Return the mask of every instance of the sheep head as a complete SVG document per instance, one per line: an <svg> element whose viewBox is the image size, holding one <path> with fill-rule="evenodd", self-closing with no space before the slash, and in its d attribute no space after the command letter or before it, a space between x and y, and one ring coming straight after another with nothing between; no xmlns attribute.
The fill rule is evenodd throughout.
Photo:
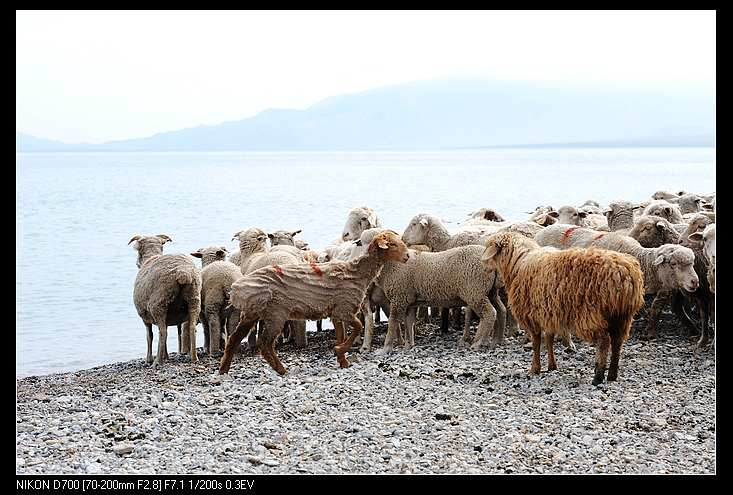
<svg viewBox="0 0 733 495"><path fill-rule="evenodd" d="M665 244L673 244L677 242L679 235L672 225L665 219L661 217L648 215L644 215L638 219L636 223L628 235L638 241L642 247L649 248L655 248Z"/></svg>
<svg viewBox="0 0 733 495"><path fill-rule="evenodd" d="M232 238L239 240L240 250L243 254L252 254L250 253L265 251L268 238L266 232L258 228L251 228L244 231L237 232Z"/></svg>
<svg viewBox="0 0 733 495"><path fill-rule="evenodd" d="M370 228L381 227L381 223L374 211L370 207L362 207L353 208L349 213L341 237L342 241L354 240L358 239L363 231Z"/></svg>
<svg viewBox="0 0 733 495"><path fill-rule="evenodd" d="M145 260L151 257L162 254L164 244L173 240L170 237L164 234L158 234L160 235L151 236L135 235L128 243L128 245L132 244L132 248L138 251L137 267L140 268Z"/></svg>
<svg viewBox="0 0 733 495"><path fill-rule="evenodd" d="M405 230L402 236L402 240L408 245L427 244L427 240L429 229L432 224L435 220L428 214L421 213L412 218L408 226Z"/></svg>
<svg viewBox="0 0 733 495"><path fill-rule="evenodd" d="M201 248L194 252L190 253L194 257L202 259L202 268L216 261L222 261L226 259L227 249L223 246L210 246Z"/></svg>
<svg viewBox="0 0 733 495"><path fill-rule="evenodd" d="M270 240L272 246L281 245L286 245L295 246L294 236L303 230L289 231L281 230L273 233L268 233L268 237Z"/></svg>
<svg viewBox="0 0 733 495"><path fill-rule="evenodd" d="M657 256L652 264L657 271L659 279L662 283L663 289L668 290L684 289L689 292L694 292L699 286L699 279L694 269L694 263L695 257L692 250L684 246L669 244L658 247L656 252Z"/></svg>
<svg viewBox="0 0 733 495"><path fill-rule="evenodd" d="M395 231L387 230L375 236L369 245L368 250L368 254L376 254L382 259L387 260L398 261L404 263L408 261L409 257L408 248Z"/></svg>
<svg viewBox="0 0 733 495"><path fill-rule="evenodd" d="M558 223L574 225L582 225L582 221L587 215L587 213L579 210L572 206L561 206L557 211L558 215Z"/></svg>
<svg viewBox="0 0 733 495"><path fill-rule="evenodd" d="M481 262L487 269L496 270L500 270L512 264L516 267L516 263L511 263L512 260L526 253L539 247L533 240L517 232L505 231L491 235L487 238L485 243L486 247L481 258Z"/></svg>

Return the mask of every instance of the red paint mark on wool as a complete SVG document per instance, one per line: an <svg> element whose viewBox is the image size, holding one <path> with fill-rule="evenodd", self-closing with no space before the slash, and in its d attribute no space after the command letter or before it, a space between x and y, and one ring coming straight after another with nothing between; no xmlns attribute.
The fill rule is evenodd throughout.
<svg viewBox="0 0 733 495"><path fill-rule="evenodd" d="M283 272L282 268L275 264L273 267L277 274L282 276L283 274Z"/></svg>
<svg viewBox="0 0 733 495"><path fill-rule="evenodd" d="M605 236L605 235L606 234L602 233L600 234L594 238L594 240L598 240Z"/></svg>
<svg viewBox="0 0 733 495"><path fill-rule="evenodd" d="M575 226L567 229L563 232L563 239L566 243L572 233L574 231L579 228L581 227L579 226Z"/></svg>
<svg viewBox="0 0 733 495"><path fill-rule="evenodd" d="M315 261L311 260L310 263L310 265L314 273L321 277L323 276L323 272L322 271L317 265Z"/></svg>

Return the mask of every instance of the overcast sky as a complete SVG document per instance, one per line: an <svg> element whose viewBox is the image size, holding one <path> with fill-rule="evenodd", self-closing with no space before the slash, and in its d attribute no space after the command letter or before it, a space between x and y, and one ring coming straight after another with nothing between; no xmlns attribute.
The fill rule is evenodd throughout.
<svg viewBox="0 0 733 495"><path fill-rule="evenodd" d="M18 131L66 142L97 142L148 136L154 133L247 118L269 107L303 109L329 96L424 79L461 76L479 76L502 80L530 79L602 85L713 87L715 78L715 12L587 12L575 13L473 12L379 13L371 12L299 13L261 12L144 12L20 12L16 13L16 98Z"/></svg>

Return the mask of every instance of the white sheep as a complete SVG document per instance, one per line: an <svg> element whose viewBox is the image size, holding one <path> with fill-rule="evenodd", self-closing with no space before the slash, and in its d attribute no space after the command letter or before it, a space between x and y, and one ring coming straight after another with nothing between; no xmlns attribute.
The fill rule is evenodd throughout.
<svg viewBox="0 0 733 495"><path fill-rule="evenodd" d="M349 211L345 225L341 236L340 241L354 241L358 239L363 231L370 228L381 227L382 223L374 211L370 207L363 206L354 208Z"/></svg>
<svg viewBox="0 0 733 495"><path fill-rule="evenodd" d="M186 322L189 333L189 346L191 361L197 362L196 345L196 327L201 307L200 293L201 283L201 272L190 257L182 254L162 254L164 244L173 240L168 236L162 234L154 236L135 235L128 243L138 252L137 265L139 269L134 285L133 298L136 310L146 326L147 334L147 351L146 362L157 366L168 359L167 346L167 326L178 325ZM152 354L152 324L156 324L159 330L157 355L153 361Z"/></svg>

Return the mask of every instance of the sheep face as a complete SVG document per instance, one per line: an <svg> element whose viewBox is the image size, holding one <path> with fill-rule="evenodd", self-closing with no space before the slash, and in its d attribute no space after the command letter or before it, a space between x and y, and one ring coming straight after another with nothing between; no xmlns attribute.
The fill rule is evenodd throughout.
<svg viewBox="0 0 733 495"><path fill-rule="evenodd" d="M647 215L651 215L663 217L671 223L679 224L684 222L680 208L677 205L661 200L652 203L647 206L643 213Z"/></svg>
<svg viewBox="0 0 733 495"><path fill-rule="evenodd" d="M354 240L358 239L363 231L370 228L379 227L381 223L372 209L367 207L358 207L351 210L348 215L343 231L342 236L342 241Z"/></svg>
<svg viewBox="0 0 733 495"><path fill-rule="evenodd" d="M661 217L653 216L641 216L628 235L638 241L644 248L655 248L667 244L672 244L676 243L679 237L678 233L668 221Z"/></svg>
<svg viewBox="0 0 733 495"><path fill-rule="evenodd" d="M429 215L423 214L414 216L405 230L402 236L402 240L408 245L422 244L426 244L428 232L431 224Z"/></svg>
<svg viewBox="0 0 733 495"><path fill-rule="evenodd" d="M657 200L666 200L671 199L677 197L677 195L676 194L665 191L657 191L652 195L652 199Z"/></svg>
<svg viewBox="0 0 733 495"><path fill-rule="evenodd" d="M193 256L202 260L202 268L207 266L212 263L216 261L221 261L225 260L228 252L225 246L209 246L207 247L201 248L194 252L190 253Z"/></svg>
<svg viewBox="0 0 733 495"><path fill-rule="evenodd" d="M298 239L299 240L294 240L294 246L301 250L306 251L310 249L309 247L309 243L305 241Z"/></svg>
<svg viewBox="0 0 733 495"><path fill-rule="evenodd" d="M588 215L584 211L579 211L575 208L571 206L561 206L557 211L559 215L557 221L563 224L578 225L582 225L582 220Z"/></svg>
<svg viewBox="0 0 733 495"><path fill-rule="evenodd" d="M531 239L521 234L514 232L499 232L488 237L485 244L486 246L481 258L481 263L488 269L501 271L501 267L512 265L516 267L516 263L511 263L512 259L517 259L527 252L539 248L539 245Z"/></svg>
<svg viewBox="0 0 733 495"><path fill-rule="evenodd" d="M240 247L240 251L243 253L251 253L264 251L266 247L268 238L267 234L262 229L256 228L250 228L250 229L236 233L232 238L239 241Z"/></svg>
<svg viewBox="0 0 733 495"><path fill-rule="evenodd" d="M659 278L662 282L664 289L668 290L683 289L689 292L694 292L699 286L699 280L694 268L694 254L691 249L677 245L665 245L659 248L657 257L652 263L656 268Z"/></svg>
<svg viewBox="0 0 733 495"><path fill-rule="evenodd" d="M153 256L161 255L163 251L163 247L166 242L172 242L172 240L169 236L162 234L154 236L149 236L135 235L128 243L138 252L137 267L139 268L143 265L144 260Z"/></svg>
<svg viewBox="0 0 733 495"><path fill-rule="evenodd" d="M538 206L534 212L529 212L530 216L529 220L534 222L542 226L548 226L556 223L559 216L558 212L554 210L552 206L545 206L547 207Z"/></svg>
<svg viewBox="0 0 733 495"><path fill-rule="evenodd" d="M697 212L701 210L703 202L701 198L696 195L692 194L688 194L679 197L677 204L680 210L683 215L685 214Z"/></svg>
<svg viewBox="0 0 733 495"><path fill-rule="evenodd" d="M272 246L281 245L286 245L295 246L294 236L302 231L301 230L293 231L287 231L281 230L273 233L269 233L268 237Z"/></svg>
<svg viewBox="0 0 733 495"><path fill-rule="evenodd" d="M380 258L384 260L390 260L405 263L409 260L409 253L406 245L400 238L398 234L392 231L386 231L376 235L369 245L368 253L377 253Z"/></svg>
<svg viewBox="0 0 733 495"><path fill-rule="evenodd" d="M702 233L707 226L714 223L709 217L703 214L697 214L690 219L686 231L679 236L679 243L690 248L701 248L703 245L703 240L702 236L696 241L697 237L691 237L691 235L697 232Z"/></svg>

